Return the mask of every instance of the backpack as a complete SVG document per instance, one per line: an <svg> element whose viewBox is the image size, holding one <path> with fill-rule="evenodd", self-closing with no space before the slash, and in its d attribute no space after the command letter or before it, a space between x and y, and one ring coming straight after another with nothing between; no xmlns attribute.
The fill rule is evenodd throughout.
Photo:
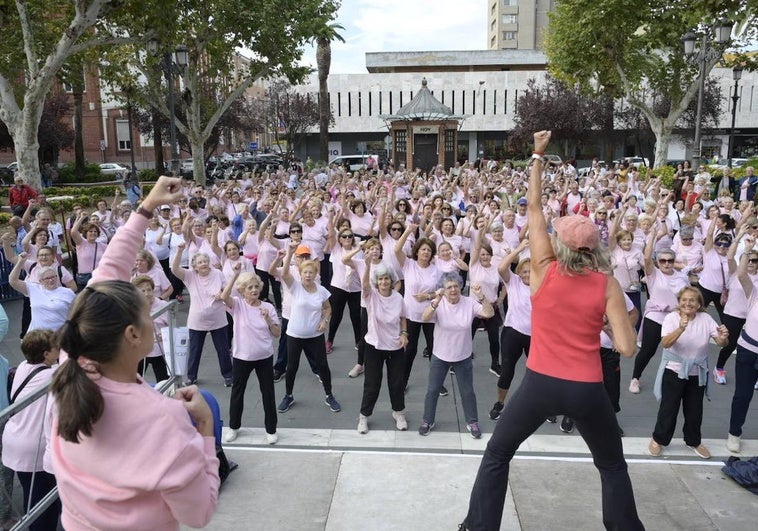
<svg viewBox="0 0 758 531"><path fill-rule="evenodd" d="M46 369L51 368L46 366L42 366L35 369L27 376L13 395L10 394L17 370L17 367L9 368L7 380L7 396L9 405L12 405L20 393L25 387L37 374Z"/></svg>

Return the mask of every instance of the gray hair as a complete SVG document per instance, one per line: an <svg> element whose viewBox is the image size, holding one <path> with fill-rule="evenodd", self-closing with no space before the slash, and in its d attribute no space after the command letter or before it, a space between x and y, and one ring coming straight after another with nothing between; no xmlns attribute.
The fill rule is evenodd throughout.
<svg viewBox="0 0 758 531"><path fill-rule="evenodd" d="M666 247L667 248L662 248L655 253L655 258L656 262L661 256L670 256L674 258L675 259L676 258L676 254L672 248Z"/></svg>
<svg viewBox="0 0 758 531"><path fill-rule="evenodd" d="M199 252L192 256L190 263L190 265L193 269L195 267L196 263L199 258L203 257L208 260L209 264L210 262L210 257L207 253L201 252Z"/></svg>
<svg viewBox="0 0 758 531"><path fill-rule="evenodd" d="M385 276L389 276L393 285L397 280L397 275L393 268L388 266L382 262L377 265L372 267L371 272L370 280L372 287L376 288L378 283L378 278Z"/></svg>
<svg viewBox="0 0 758 531"><path fill-rule="evenodd" d="M461 287L463 287L463 282L461 277L458 273L454 272L444 272L440 277L438 283L438 288L444 288L445 284L449 282L455 282Z"/></svg>

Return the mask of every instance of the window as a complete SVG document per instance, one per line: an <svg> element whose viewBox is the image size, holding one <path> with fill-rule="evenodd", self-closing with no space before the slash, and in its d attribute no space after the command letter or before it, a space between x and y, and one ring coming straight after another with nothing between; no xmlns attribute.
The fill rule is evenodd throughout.
<svg viewBox="0 0 758 531"><path fill-rule="evenodd" d="M129 138L129 125L127 120L116 120L116 136L118 144L118 149L124 151L131 150L131 144Z"/></svg>
<svg viewBox="0 0 758 531"><path fill-rule="evenodd" d="M352 104L351 93L349 92L347 92L347 96L348 112L347 116L350 117L352 116Z"/></svg>
<svg viewBox="0 0 758 531"><path fill-rule="evenodd" d="M515 6L518 4L518 0L503 0L503 6L509 7L510 6Z"/></svg>
<svg viewBox="0 0 758 531"><path fill-rule="evenodd" d="M339 91L337 95L337 100L338 116L342 116L341 111L341 94Z"/></svg>
<svg viewBox="0 0 758 531"><path fill-rule="evenodd" d="M502 23L505 24L516 24L517 22L517 16L512 14L505 14L507 15L502 15Z"/></svg>
<svg viewBox="0 0 758 531"><path fill-rule="evenodd" d="M515 40L516 38L516 32L512 31L504 31L502 35L502 40L506 41Z"/></svg>
<svg viewBox="0 0 758 531"><path fill-rule="evenodd" d="M379 91L379 114L382 114L383 112L382 107L383 109L382 100L382 91Z"/></svg>

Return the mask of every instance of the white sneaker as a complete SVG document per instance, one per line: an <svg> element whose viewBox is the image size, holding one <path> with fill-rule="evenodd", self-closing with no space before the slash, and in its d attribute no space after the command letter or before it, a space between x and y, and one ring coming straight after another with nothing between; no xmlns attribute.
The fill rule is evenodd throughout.
<svg viewBox="0 0 758 531"><path fill-rule="evenodd" d="M230 428L225 431L225 432L222 439L224 443L228 443L233 442L237 438L239 430Z"/></svg>
<svg viewBox="0 0 758 531"><path fill-rule="evenodd" d="M406 431L408 428L408 424L403 411L395 412L393 410L392 415L396 422L396 429L400 431Z"/></svg>
<svg viewBox="0 0 758 531"><path fill-rule="evenodd" d="M639 394L640 392L640 384L638 379L637 378L633 378L630 383L629 388L629 392L633 394Z"/></svg>
<svg viewBox="0 0 758 531"><path fill-rule="evenodd" d="M360 375L364 372L364 366L360 364L357 364L349 371L348 376L351 378L355 378Z"/></svg>
<svg viewBox="0 0 758 531"><path fill-rule="evenodd" d="M359 433L364 434L368 433L369 429L368 428L368 417L361 414L360 413L358 423L357 430Z"/></svg>
<svg viewBox="0 0 758 531"><path fill-rule="evenodd" d="M726 443L726 447L730 452L735 453L739 453L741 444L741 437L732 435L733 434L729 434Z"/></svg>
<svg viewBox="0 0 758 531"><path fill-rule="evenodd" d="M269 445L277 444L278 440L278 434L276 433L271 434L267 433L266 434L266 440Z"/></svg>

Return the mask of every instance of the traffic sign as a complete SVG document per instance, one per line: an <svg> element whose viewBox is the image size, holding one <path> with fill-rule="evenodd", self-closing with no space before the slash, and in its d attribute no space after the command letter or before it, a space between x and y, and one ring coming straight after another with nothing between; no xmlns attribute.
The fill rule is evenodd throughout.
<svg viewBox="0 0 758 531"><path fill-rule="evenodd" d="M258 149L258 142L250 142L249 145L249 151L254 151Z"/></svg>

